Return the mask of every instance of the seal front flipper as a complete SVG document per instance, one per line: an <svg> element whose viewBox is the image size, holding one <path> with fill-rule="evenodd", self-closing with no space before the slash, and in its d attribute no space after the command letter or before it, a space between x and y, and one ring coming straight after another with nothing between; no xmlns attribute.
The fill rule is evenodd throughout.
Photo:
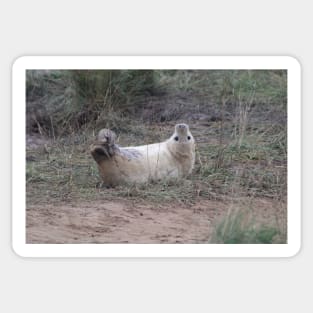
<svg viewBox="0 0 313 313"><path fill-rule="evenodd" d="M98 134L96 141L91 145L90 150L91 153L96 162L98 163L103 160L111 158L119 149L117 145L115 144L116 138L116 134L112 131L108 129L101 129Z"/></svg>

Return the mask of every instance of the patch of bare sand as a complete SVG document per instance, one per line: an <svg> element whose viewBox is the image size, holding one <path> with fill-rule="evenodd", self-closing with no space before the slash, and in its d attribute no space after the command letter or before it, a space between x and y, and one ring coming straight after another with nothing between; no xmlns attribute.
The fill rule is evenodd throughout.
<svg viewBox="0 0 313 313"><path fill-rule="evenodd" d="M27 210L27 243L196 243L207 242L210 235L210 225L213 219L226 209L222 203L211 201L190 207L178 204L163 206L148 204L136 204L132 202L97 202L90 203L53 206L54 205L29 206Z"/></svg>
<svg viewBox="0 0 313 313"><path fill-rule="evenodd" d="M31 205L27 207L26 243L207 243L213 230L212 226L216 220L225 215L230 205L220 201L205 200L192 206L176 203L168 205L157 205L127 201L95 201L91 202L53 205L48 204L38 205ZM253 205L258 210L260 218L266 221L274 219L273 202L261 199Z"/></svg>

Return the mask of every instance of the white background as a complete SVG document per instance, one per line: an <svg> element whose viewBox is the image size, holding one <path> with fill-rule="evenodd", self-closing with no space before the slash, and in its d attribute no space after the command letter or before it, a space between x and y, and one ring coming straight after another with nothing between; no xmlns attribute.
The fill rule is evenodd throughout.
<svg viewBox="0 0 313 313"><path fill-rule="evenodd" d="M312 170L310 162L313 158L311 145L312 123L312 111L313 51L311 31L313 24L310 1L242 1L169 1L76 1L11 1L1 1L0 7L1 63L0 80L1 188L0 237L0 312L212 312L311 312L313 308L312 294L313 250L312 209L308 198L312 192L309 180ZM19 258L11 251L10 164L11 64L16 57L23 55L56 55L268 55L289 55L297 57L302 64L303 78L303 231L302 251L295 257L290 259L266 259L154 260L130 260L24 259Z"/></svg>

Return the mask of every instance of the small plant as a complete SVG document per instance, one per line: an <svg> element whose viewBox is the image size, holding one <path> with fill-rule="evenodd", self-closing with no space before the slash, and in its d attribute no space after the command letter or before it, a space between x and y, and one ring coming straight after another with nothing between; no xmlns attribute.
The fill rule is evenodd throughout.
<svg viewBox="0 0 313 313"><path fill-rule="evenodd" d="M258 225L254 220L250 211L242 209L230 209L226 217L223 218L216 226L214 235L212 236L211 243L236 244L269 244L274 243L274 237L280 234L278 227L263 225Z"/></svg>

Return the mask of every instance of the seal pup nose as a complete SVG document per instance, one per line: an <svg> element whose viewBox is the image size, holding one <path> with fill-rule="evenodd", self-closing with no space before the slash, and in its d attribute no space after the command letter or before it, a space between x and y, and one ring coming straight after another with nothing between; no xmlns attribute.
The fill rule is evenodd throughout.
<svg viewBox="0 0 313 313"><path fill-rule="evenodd" d="M185 134L187 131L188 133L189 127L187 124L181 123L183 124L176 124L175 127L175 131L180 134Z"/></svg>

